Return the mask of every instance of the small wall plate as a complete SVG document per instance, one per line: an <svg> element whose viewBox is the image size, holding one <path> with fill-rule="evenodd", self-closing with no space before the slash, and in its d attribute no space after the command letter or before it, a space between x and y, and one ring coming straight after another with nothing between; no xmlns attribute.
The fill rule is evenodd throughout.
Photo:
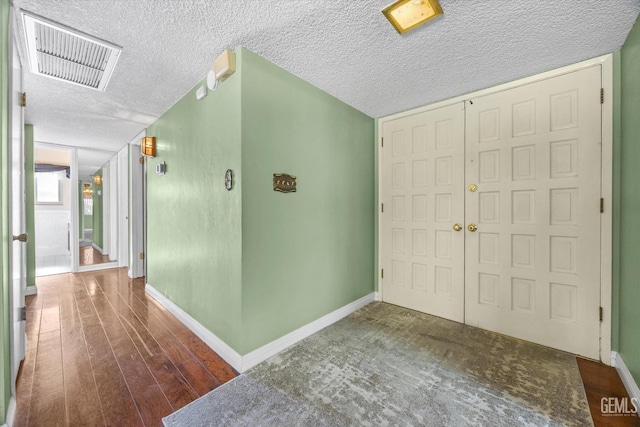
<svg viewBox="0 0 640 427"><path fill-rule="evenodd" d="M232 173L231 169L228 169L225 173L225 187L227 190L231 190L232 188L233 181L232 177Z"/></svg>
<svg viewBox="0 0 640 427"><path fill-rule="evenodd" d="M278 173L273 175L273 187L274 191L285 193L296 192L296 188L297 184L295 176L287 174Z"/></svg>

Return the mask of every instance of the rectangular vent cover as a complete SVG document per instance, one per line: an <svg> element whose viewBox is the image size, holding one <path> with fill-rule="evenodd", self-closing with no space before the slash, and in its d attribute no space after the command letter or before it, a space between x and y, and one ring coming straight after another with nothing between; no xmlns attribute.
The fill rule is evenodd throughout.
<svg viewBox="0 0 640 427"><path fill-rule="evenodd" d="M105 90L121 52L122 48L112 44L25 11L21 11L24 27L30 69L32 73L45 76L101 91Z"/></svg>

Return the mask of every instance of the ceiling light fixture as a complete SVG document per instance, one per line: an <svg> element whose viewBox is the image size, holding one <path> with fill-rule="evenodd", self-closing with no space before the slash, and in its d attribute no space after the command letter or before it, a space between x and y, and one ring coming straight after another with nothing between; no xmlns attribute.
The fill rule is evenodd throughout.
<svg viewBox="0 0 640 427"><path fill-rule="evenodd" d="M412 29L417 27L443 13L442 9L437 0L399 0L384 9L382 12L400 34L404 33Z"/></svg>

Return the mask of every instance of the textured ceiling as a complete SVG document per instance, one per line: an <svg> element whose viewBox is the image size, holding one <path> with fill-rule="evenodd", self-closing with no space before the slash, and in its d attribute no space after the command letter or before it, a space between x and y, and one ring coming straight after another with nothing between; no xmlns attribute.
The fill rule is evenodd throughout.
<svg viewBox="0 0 640 427"><path fill-rule="evenodd" d="M287 70L373 117L380 117L615 51L621 47L640 10L640 0L541 0L440 0L445 15L403 35L398 35L380 11L393 0L354 0L350 2L330 0L116 0L14 0L13 5L124 47L107 91L103 93L30 74L25 65L25 88L28 94L27 122L35 124L35 136L38 141L104 149L116 151L157 118L205 76L214 58L224 49L243 45ZM17 22L19 45L23 53L22 24Z"/></svg>

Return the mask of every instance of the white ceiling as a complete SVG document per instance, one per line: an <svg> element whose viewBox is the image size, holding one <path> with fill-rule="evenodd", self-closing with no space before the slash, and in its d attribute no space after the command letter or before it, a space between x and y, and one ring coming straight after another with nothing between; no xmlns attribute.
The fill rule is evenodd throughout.
<svg viewBox="0 0 640 427"><path fill-rule="evenodd" d="M242 45L367 114L376 118L612 52L621 47L640 10L640 0L483 0L440 0L445 15L403 35L398 35L380 11L393 0L254 0L13 0L14 5L123 47L123 51L107 90L103 93L31 74L25 64L25 89L28 95L26 121L33 124L37 141L117 151L164 112L206 75L214 58L224 49ZM22 23L16 22L20 48L23 53Z"/></svg>

